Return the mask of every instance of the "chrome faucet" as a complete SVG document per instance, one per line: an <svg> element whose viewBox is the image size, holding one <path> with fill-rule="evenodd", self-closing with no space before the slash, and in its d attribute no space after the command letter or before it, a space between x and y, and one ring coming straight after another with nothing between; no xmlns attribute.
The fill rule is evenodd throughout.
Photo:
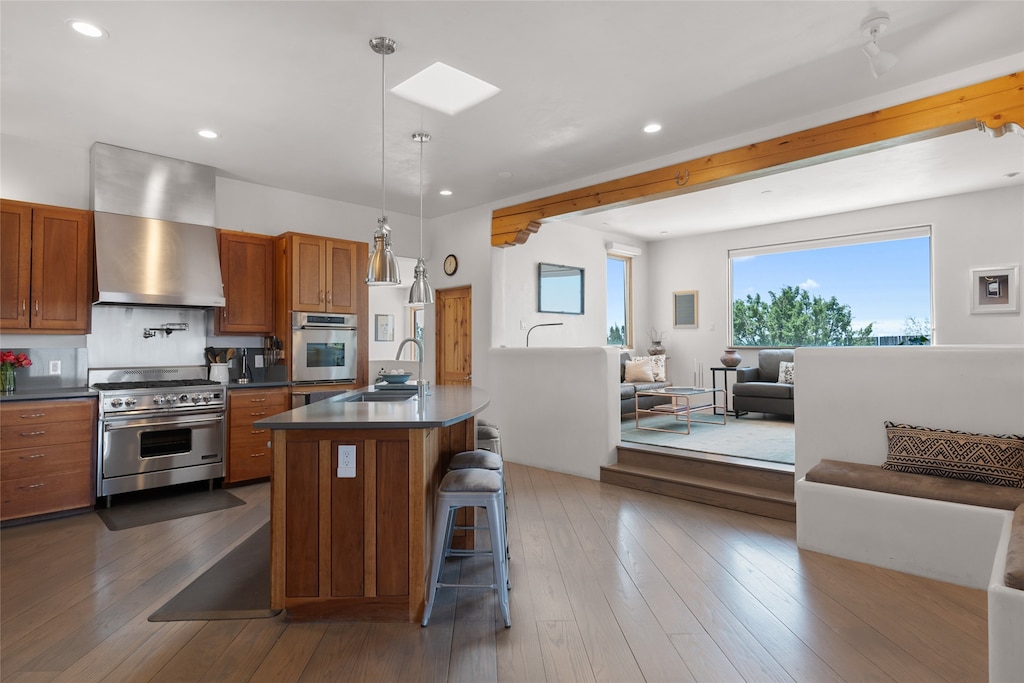
<svg viewBox="0 0 1024 683"><path fill-rule="evenodd" d="M423 371L424 349L422 342L412 337L403 339L400 343L397 351L395 360L401 360L401 355L406 344L411 342L417 346L419 352L417 376L417 395L421 402L426 393L426 383L423 377Z"/></svg>

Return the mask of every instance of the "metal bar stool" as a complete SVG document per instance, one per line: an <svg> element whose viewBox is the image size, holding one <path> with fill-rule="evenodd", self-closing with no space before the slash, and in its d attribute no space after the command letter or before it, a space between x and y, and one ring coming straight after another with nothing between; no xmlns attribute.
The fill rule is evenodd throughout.
<svg viewBox="0 0 1024 683"><path fill-rule="evenodd" d="M476 422L476 441L479 449L491 451L500 455L501 454L500 439L500 431L496 424L487 421L479 417Z"/></svg>
<svg viewBox="0 0 1024 683"><path fill-rule="evenodd" d="M499 453L483 449L477 449L469 451L463 451L452 456L449 464L448 471L454 471L468 469L481 469L495 471L502 477L503 493L506 499L502 510L507 510L507 489L505 482L503 468L503 460ZM506 552L506 559L510 558L509 553L507 537L503 535Z"/></svg>
<svg viewBox="0 0 1024 683"><path fill-rule="evenodd" d="M462 469L448 472L440 482L435 515L431 570L422 625L427 627L437 590L443 587L469 587L490 588L498 590L498 600L506 629L511 626L508 591L508 571L506 554L500 551L504 544L504 499L502 478L497 472L483 469ZM490 550L454 550L450 547L456 512L463 507L481 507L485 509L490 537ZM456 584L444 583L440 580L446 556L491 555L493 562L494 583L489 584Z"/></svg>

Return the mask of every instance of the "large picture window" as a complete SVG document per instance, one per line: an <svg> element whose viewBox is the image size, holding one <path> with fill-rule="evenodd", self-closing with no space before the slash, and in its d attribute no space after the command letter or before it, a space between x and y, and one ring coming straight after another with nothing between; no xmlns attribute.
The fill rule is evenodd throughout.
<svg viewBox="0 0 1024 683"><path fill-rule="evenodd" d="M730 251L732 345L762 347L901 345L931 343L931 270L930 227L924 226L823 240L817 240Z"/></svg>
<svg viewBox="0 0 1024 683"><path fill-rule="evenodd" d="M628 257L609 254L607 258L607 319L608 331L606 343L611 346L632 347L631 300L631 270L632 260Z"/></svg>

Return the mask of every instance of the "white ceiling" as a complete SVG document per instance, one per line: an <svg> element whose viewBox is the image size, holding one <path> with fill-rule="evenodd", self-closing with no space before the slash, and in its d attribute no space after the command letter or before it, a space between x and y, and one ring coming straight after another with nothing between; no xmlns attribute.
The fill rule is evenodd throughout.
<svg viewBox="0 0 1024 683"><path fill-rule="evenodd" d="M381 58L368 47L369 38L383 34L397 40L397 52L385 60L389 88L439 60L498 86L501 94L451 117L388 95L385 128L388 209L415 215L418 211L418 149L410 134L422 127L434 137L425 149L425 214L432 217L516 197L534 197L615 169L640 166L713 141L805 118L970 67L1024 56L1024 2L724 2L716 1L450 2L209 2L47 2L3 0L0 4L0 133L49 145L87 150L94 140L214 166L225 176L341 201L379 207L381 195ZM1023 150L1019 135L995 139L973 132L871 155L663 201L579 218L579 222L653 239L690 232L758 224L1021 182ZM879 43L901 59L881 80L870 77L859 25L876 8L889 12L893 22ZM86 40L64 25L69 18L89 19L110 33L104 40ZM204 126L220 131L220 140L201 140L194 132ZM665 126L659 134L647 135L640 128L653 119ZM827 177L839 179L831 188L817 184Z"/></svg>

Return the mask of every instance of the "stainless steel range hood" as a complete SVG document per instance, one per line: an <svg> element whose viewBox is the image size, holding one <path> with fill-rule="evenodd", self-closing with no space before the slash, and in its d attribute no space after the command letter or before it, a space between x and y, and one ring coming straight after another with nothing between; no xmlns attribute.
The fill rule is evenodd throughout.
<svg viewBox="0 0 1024 683"><path fill-rule="evenodd" d="M91 150L93 201L95 216L97 303L203 307L225 306L214 222L215 208L215 170L210 167L95 142Z"/></svg>

